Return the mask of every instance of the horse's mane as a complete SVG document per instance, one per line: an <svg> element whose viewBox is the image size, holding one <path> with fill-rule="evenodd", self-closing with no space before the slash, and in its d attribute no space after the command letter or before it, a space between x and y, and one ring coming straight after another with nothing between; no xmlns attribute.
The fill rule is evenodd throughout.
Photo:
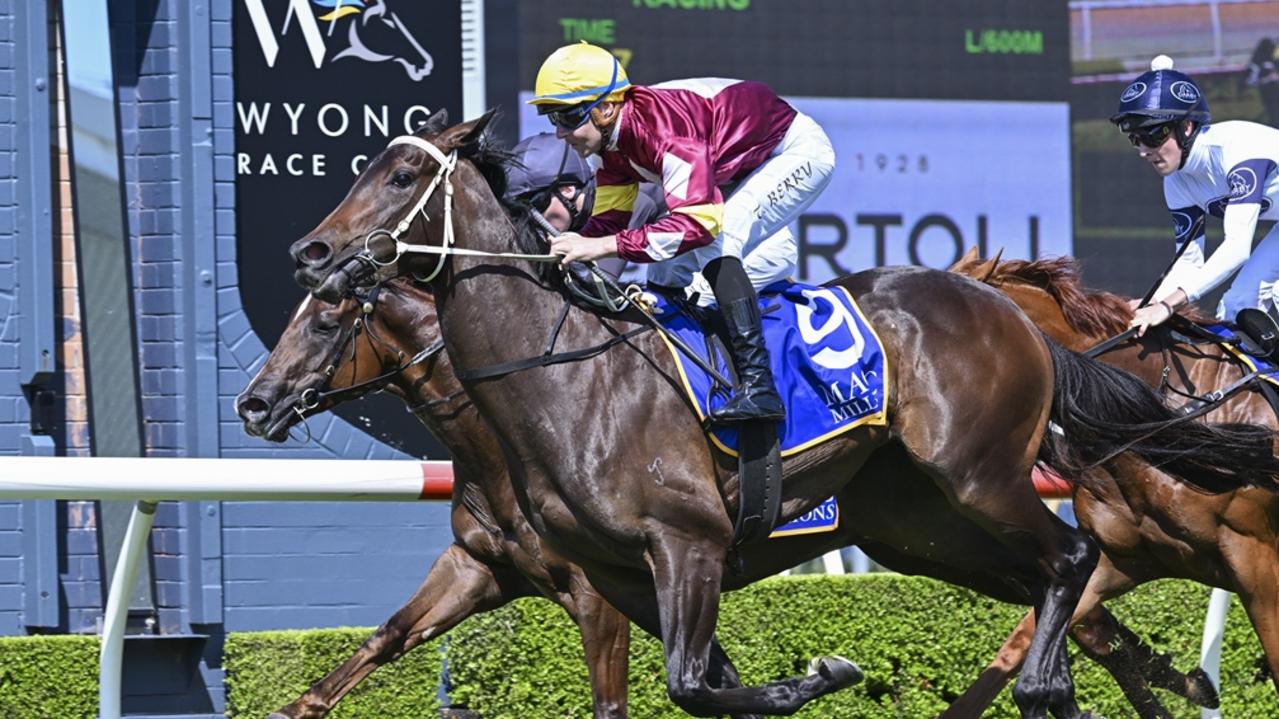
<svg viewBox="0 0 1279 719"><path fill-rule="evenodd" d="M1126 329L1134 314L1125 299L1113 293L1084 289L1080 278L1078 261L1070 257L1029 260L1010 260L998 262L988 276L981 280L995 287L1010 282L1037 287L1049 293L1058 303L1068 324L1075 330L1090 336L1104 336L1118 334Z"/></svg>
<svg viewBox="0 0 1279 719"><path fill-rule="evenodd" d="M533 220L525 203L511 201L505 198L507 187L507 167L519 164L514 153L500 144L494 137L490 129L486 129L476 141L459 149L459 154L470 161L481 174L514 226L517 252L528 254L543 254L547 252L547 247L540 228ZM555 263L542 263L539 277L545 281L561 285Z"/></svg>

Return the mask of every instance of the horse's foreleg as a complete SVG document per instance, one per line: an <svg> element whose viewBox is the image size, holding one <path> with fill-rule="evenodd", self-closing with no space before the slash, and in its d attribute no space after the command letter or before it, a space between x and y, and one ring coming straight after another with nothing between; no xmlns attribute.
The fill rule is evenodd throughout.
<svg viewBox="0 0 1279 719"><path fill-rule="evenodd" d="M630 624L626 617L582 581L580 590L576 588L571 592L573 607L569 610L580 630L592 691L594 719L626 719L627 713Z"/></svg>
<svg viewBox="0 0 1279 719"><path fill-rule="evenodd" d="M515 598L533 593L532 586L512 571L491 567L478 560L454 543L436 560L423 583L408 602L398 610L343 664L315 684L299 698L271 715L268 719L318 719L325 716L342 697L379 666L394 661L422 642L439 636L469 616L498 607Z"/></svg>
<svg viewBox="0 0 1279 719"><path fill-rule="evenodd" d="M812 699L853 684L862 678L860 670L850 662L836 657L824 657L813 661L810 676L773 682L759 687L713 687L708 677L711 671L711 647L718 614L725 549L710 542L679 537L676 530L668 529L652 539L650 552L662 641L665 649L668 692L672 700L684 710L696 716L714 716L724 714L791 714Z"/></svg>

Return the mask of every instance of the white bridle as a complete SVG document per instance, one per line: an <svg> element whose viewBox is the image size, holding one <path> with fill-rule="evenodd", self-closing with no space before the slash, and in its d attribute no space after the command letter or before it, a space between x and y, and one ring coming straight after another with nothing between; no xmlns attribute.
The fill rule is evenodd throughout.
<svg viewBox="0 0 1279 719"><path fill-rule="evenodd" d="M439 258L437 264L428 276L415 278L423 283L435 278L441 270L447 255L478 256L492 258L516 259L540 262L555 262L561 258L552 254L495 253L454 247L455 241L452 213L453 188L450 175L456 169L458 158L456 149L446 155L434 145L412 134L393 138L387 146L409 145L425 152L438 162L439 168L434 177L416 203L392 231L378 229L367 234L364 241L364 258L377 267L384 267L396 263L404 253L437 254ZM438 246L408 244L399 239L408 230L416 216L420 213L424 222L430 222L425 207L435 191L442 184L444 189L443 232L442 244ZM386 234L395 242L395 257L385 262L376 259L369 247L370 242L381 234Z"/></svg>

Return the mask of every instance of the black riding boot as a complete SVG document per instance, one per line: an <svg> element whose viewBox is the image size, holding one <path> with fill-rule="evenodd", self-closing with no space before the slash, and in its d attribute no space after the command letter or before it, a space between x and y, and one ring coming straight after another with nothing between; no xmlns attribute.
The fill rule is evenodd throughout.
<svg viewBox="0 0 1279 719"><path fill-rule="evenodd" d="M768 351L764 343L757 297L739 260L735 258L722 258L708 265L705 273L715 292L726 327L734 366L738 375L738 385L729 401L710 415L711 423L724 424L751 421L781 421L784 417L784 406L775 386L770 367Z"/></svg>

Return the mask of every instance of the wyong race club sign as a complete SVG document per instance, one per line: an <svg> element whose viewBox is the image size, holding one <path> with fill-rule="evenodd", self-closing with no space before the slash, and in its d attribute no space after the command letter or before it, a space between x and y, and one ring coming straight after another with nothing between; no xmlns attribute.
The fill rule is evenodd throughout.
<svg viewBox="0 0 1279 719"><path fill-rule="evenodd" d="M461 3L425 3L418 0L237 0L234 5L233 34L237 258L241 299L252 328L269 347L275 344L303 292L290 282L293 266L287 252L289 245L315 227L344 196L369 157L381 151L392 137L411 132L441 107L461 119ZM362 403L343 413L379 437L410 451L422 452L420 427L397 405L382 413Z"/></svg>

